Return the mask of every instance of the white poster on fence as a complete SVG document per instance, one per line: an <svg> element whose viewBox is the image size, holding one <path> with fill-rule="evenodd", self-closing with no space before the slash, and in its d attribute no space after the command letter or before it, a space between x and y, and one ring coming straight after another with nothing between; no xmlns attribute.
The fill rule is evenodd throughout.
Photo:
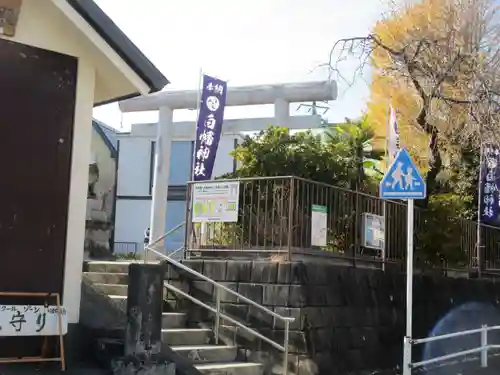
<svg viewBox="0 0 500 375"><path fill-rule="evenodd" d="M29 305L0 305L0 336L54 336L59 335L59 316L57 306ZM61 306L61 327L63 336L67 333L68 322L65 308Z"/></svg>
<svg viewBox="0 0 500 375"><path fill-rule="evenodd" d="M314 246L324 247L327 246L327 207L319 205L312 205L311 224L311 245Z"/></svg>
<svg viewBox="0 0 500 375"><path fill-rule="evenodd" d="M239 182L224 182L212 181L193 184L192 197L192 222L238 222Z"/></svg>
<svg viewBox="0 0 500 375"><path fill-rule="evenodd" d="M385 250L385 216L377 215L369 213L363 213L362 219L363 229L362 246L367 248L371 248L379 250Z"/></svg>

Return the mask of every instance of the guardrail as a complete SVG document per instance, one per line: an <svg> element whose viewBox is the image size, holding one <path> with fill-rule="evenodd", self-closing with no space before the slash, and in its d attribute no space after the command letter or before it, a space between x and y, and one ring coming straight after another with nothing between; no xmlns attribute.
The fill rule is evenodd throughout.
<svg viewBox="0 0 500 375"><path fill-rule="evenodd" d="M144 262L147 262L148 258L148 252L151 250L155 250L153 251L158 252L158 250L152 249L152 246L156 245L159 243L163 243L163 240L174 233L178 231L178 230L186 225L186 222L181 222L173 228L168 231L164 234L152 242L144 248ZM184 246L182 246L171 254L176 254L184 250Z"/></svg>
<svg viewBox="0 0 500 375"><path fill-rule="evenodd" d="M488 344L488 332L500 330L500 326L492 326L482 325L481 328L463 331L447 334L419 339L411 339L410 342L411 346L416 345L445 340L458 337L477 334L480 334L480 346L466 350L464 350L416 362L410 363L410 370L431 365L478 353L480 353L480 363L482 368L488 367L488 355L490 350L496 349L500 349L500 345Z"/></svg>

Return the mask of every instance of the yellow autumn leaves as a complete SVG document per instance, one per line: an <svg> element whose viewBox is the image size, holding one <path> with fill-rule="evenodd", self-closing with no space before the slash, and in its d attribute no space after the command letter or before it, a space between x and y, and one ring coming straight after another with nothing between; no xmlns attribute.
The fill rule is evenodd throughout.
<svg viewBox="0 0 500 375"><path fill-rule="evenodd" d="M370 90L370 97L367 107L367 115L375 131L377 140L375 146L380 149L385 148L385 141L388 129L389 103L396 109L401 141L401 145L409 149L421 169L426 170L428 163L428 136L415 121L421 109L421 99L409 79L396 70L390 54L382 48L376 48L372 55L372 80ZM450 26L454 21L453 9L450 5L450 0L421 0L418 4L402 7L385 19L378 22L371 32L386 46L395 50L401 50L410 43L423 39L434 40L446 38L443 34L449 32ZM460 83L455 78L452 87L444 85L442 89L452 92L460 91ZM426 59L442 59L442 55L426 55ZM443 124L439 124L440 130L446 130L445 119ZM434 118L433 123L440 122L439 118ZM455 45L461 41L453 40ZM435 65L444 63L435 61Z"/></svg>

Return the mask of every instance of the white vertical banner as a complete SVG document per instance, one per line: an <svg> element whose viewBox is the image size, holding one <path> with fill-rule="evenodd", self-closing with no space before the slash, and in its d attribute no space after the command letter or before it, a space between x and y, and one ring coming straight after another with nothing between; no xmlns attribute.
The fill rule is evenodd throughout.
<svg viewBox="0 0 500 375"><path fill-rule="evenodd" d="M389 164L391 163L400 148L400 139L399 128L398 126L396 112L392 106L393 105L389 105L390 109L389 114L389 122L388 127L387 144L388 150Z"/></svg>

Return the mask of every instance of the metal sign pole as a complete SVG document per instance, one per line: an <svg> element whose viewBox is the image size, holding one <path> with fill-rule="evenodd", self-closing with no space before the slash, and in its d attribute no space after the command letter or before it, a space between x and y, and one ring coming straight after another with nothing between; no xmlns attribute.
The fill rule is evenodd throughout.
<svg viewBox="0 0 500 375"><path fill-rule="evenodd" d="M406 294L406 332L403 344L403 375L411 375L412 351L411 343L412 331L413 278L413 246L414 224L414 199L425 199L427 193L425 181L420 174L417 167L406 149L402 148L398 153L386 173L380 184L380 195L381 199L406 199L408 203L407 206L407 258L406 273L407 277Z"/></svg>
<svg viewBox="0 0 500 375"><path fill-rule="evenodd" d="M412 330L412 316L413 294L413 243L414 221L414 199L408 199L407 212L407 261L406 272L407 276L406 291L406 334L404 338L403 375L411 375L412 348L411 344Z"/></svg>

